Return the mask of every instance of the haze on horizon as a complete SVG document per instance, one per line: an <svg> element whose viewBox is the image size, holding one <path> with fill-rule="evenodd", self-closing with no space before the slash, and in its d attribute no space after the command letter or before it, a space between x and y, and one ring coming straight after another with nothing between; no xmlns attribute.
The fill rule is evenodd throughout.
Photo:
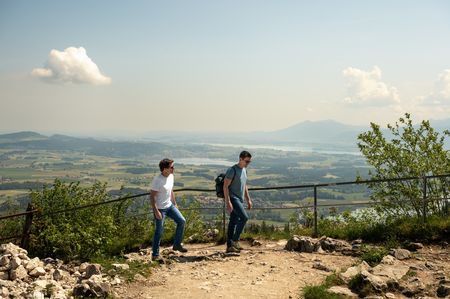
<svg viewBox="0 0 450 299"><path fill-rule="evenodd" d="M0 132L22 131L94 133L98 132L209 131L252 132L283 129L299 122L329 119L352 125L367 125L371 121L382 123L393 122L409 111L415 120L448 118L450 113L450 3L446 1L411 2L407 1L380 1L372 3L358 1L332 2L275 1L263 3L259 1L213 1L135 1L128 3L105 1L80 1L76 3L48 1L3 0L0 6Z"/></svg>

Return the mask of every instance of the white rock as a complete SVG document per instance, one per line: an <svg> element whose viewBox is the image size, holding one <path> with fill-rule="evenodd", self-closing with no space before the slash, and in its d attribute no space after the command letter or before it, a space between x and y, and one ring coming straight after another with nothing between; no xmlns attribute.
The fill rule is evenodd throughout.
<svg viewBox="0 0 450 299"><path fill-rule="evenodd" d="M10 256L12 255L7 254L9 255L4 255L0 257L0 267L3 267L9 265L10 261Z"/></svg>
<svg viewBox="0 0 450 299"><path fill-rule="evenodd" d="M129 268L130 268L128 264L112 264L112 267L116 270L129 270Z"/></svg>
<svg viewBox="0 0 450 299"><path fill-rule="evenodd" d="M346 298L358 298L358 295L354 293L349 289L345 287L339 286L334 286L328 289L329 292L337 294L342 295Z"/></svg>
<svg viewBox="0 0 450 299"><path fill-rule="evenodd" d="M33 270L38 267L43 267L43 263L41 262L39 258L36 257L28 261L28 262L25 267L28 272L32 271Z"/></svg>
<svg viewBox="0 0 450 299"><path fill-rule="evenodd" d="M87 267L91 264L84 262L86 263L82 263L79 267L78 271L81 273L87 272L86 271Z"/></svg>
<svg viewBox="0 0 450 299"><path fill-rule="evenodd" d="M45 289L46 288L48 284L51 284L46 280L37 280L32 283L33 285L34 286L39 287L43 289Z"/></svg>
<svg viewBox="0 0 450 299"><path fill-rule="evenodd" d="M29 261L31 259L26 255L28 254L23 253L19 253L18 256L20 259Z"/></svg>
<svg viewBox="0 0 450 299"><path fill-rule="evenodd" d="M8 289L5 287L0 287L0 298L8 298L10 293Z"/></svg>
<svg viewBox="0 0 450 299"><path fill-rule="evenodd" d="M345 282L347 283L355 276L365 270L369 270L371 268L370 267L364 260L362 263L356 266L348 268L345 272L341 273L339 273L339 277Z"/></svg>
<svg viewBox="0 0 450 299"><path fill-rule="evenodd" d="M9 273L7 272L0 272L0 280L8 280L9 278Z"/></svg>
<svg viewBox="0 0 450 299"><path fill-rule="evenodd" d="M11 264L11 269L13 270L19 267L22 263L21 259L18 257L14 257L11 259L10 266Z"/></svg>
<svg viewBox="0 0 450 299"><path fill-rule="evenodd" d="M386 257L385 255L380 263L381 264L390 265L394 265L396 261L396 258L390 255L386 255Z"/></svg>
<svg viewBox="0 0 450 299"><path fill-rule="evenodd" d="M21 264L17 269L11 271L10 274L10 279L13 280L22 280L28 276L27 271Z"/></svg>
<svg viewBox="0 0 450 299"><path fill-rule="evenodd" d="M45 298L44 294L40 291L37 291L37 290L33 292L32 297L34 299L45 299Z"/></svg>
<svg viewBox="0 0 450 299"><path fill-rule="evenodd" d="M29 274L30 276L37 277L45 275L46 273L45 269L41 267L37 267L33 269Z"/></svg>
<svg viewBox="0 0 450 299"><path fill-rule="evenodd" d="M116 285L121 284L121 280L117 277L115 278L111 281L112 286L113 285Z"/></svg>

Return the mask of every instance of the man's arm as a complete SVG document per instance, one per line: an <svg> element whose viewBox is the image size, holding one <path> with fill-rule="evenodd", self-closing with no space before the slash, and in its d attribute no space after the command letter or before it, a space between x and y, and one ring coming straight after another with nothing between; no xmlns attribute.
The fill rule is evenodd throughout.
<svg viewBox="0 0 450 299"><path fill-rule="evenodd" d="M250 197L247 185L246 184L245 189L244 195L247 202L248 208L249 209L253 208L252 207L252 201Z"/></svg>
<svg viewBox="0 0 450 299"><path fill-rule="evenodd" d="M173 191L172 189L171 194L171 200L174 206L178 208L177 205L174 192Z"/></svg>
<svg viewBox="0 0 450 299"><path fill-rule="evenodd" d="M153 209L154 215L157 219L162 219L162 217L161 212L157 209L156 204L156 198L158 191L152 190L151 189L150 196L150 201L152 209Z"/></svg>
<svg viewBox="0 0 450 299"><path fill-rule="evenodd" d="M228 213L231 213L233 209L233 207L230 200L229 191L229 187L232 181L230 180L232 179L225 178L224 180L224 184L223 188L224 198L226 206Z"/></svg>

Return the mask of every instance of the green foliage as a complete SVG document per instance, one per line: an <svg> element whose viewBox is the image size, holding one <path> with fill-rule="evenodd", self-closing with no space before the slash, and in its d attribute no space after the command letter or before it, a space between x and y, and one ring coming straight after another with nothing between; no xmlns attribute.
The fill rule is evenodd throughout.
<svg viewBox="0 0 450 299"><path fill-rule="evenodd" d="M342 299L343 297L337 294L331 293L327 291L327 287L324 285L320 285L316 286L307 286L303 288L303 295L305 299Z"/></svg>
<svg viewBox="0 0 450 299"><path fill-rule="evenodd" d="M106 190L106 184L97 182L90 187L82 187L77 183L66 184L56 179L52 187L46 187L41 191L31 191L32 205L41 212L34 217L32 230L33 232L30 244L30 252L42 257L51 256L66 259L76 259L89 260L96 256L117 254L142 242L148 234L148 218L129 217L129 208L132 202L130 200L60 213L55 212L84 205L100 203L111 199Z"/></svg>
<svg viewBox="0 0 450 299"><path fill-rule="evenodd" d="M361 274L358 274L352 278L349 283L348 286L352 291L358 294L363 297L364 297L374 292L373 291L373 290L369 283L366 282Z"/></svg>
<svg viewBox="0 0 450 299"><path fill-rule="evenodd" d="M362 252L361 259L365 261L371 266L375 266L380 263L384 256L388 255L388 250L384 247L376 247L364 245L362 245L361 250Z"/></svg>
<svg viewBox="0 0 450 299"><path fill-rule="evenodd" d="M147 278L151 273L153 268L157 266L157 263L149 262L134 261L128 262L125 258L121 257L106 257L98 257L92 260L92 262L97 263L102 265L103 271L111 276L117 275L126 279L127 282L133 282L136 274L139 274ZM129 269L126 270L122 269L115 269L112 265L117 263L122 264L129 264Z"/></svg>
<svg viewBox="0 0 450 299"><path fill-rule="evenodd" d="M428 217L425 224L422 218L405 216L405 217L381 219L368 210L363 210L357 217L349 213L343 213L343 217L338 217L323 219L319 220L318 227L319 233L333 238L344 239L349 240L362 239L367 242L384 243L386 248L393 248L398 247L400 241L407 240L425 242L434 242L443 240L448 241L450 238L450 218L446 216L433 215Z"/></svg>
<svg viewBox="0 0 450 299"><path fill-rule="evenodd" d="M366 157L367 162L375 169L369 173L372 179L387 179L405 177L446 174L450 173L450 152L444 148L445 138L450 136L448 129L441 134L433 129L428 121L424 121L417 127L413 126L410 114L406 113L404 118L400 118L394 125L387 125L391 136L385 137L379 125L371 122L371 131L363 133L358 136L359 141L358 145L362 154ZM441 201L429 201L423 209L424 180L410 180L402 181L368 184L373 191L371 198L377 205L379 211L389 215L400 216L413 214L419 217L426 215L428 210L432 214L439 214L444 215L448 210L447 202ZM427 198L447 198L450 193L450 178L440 178L427 180Z"/></svg>
<svg viewBox="0 0 450 299"><path fill-rule="evenodd" d="M324 284L327 288L331 287L332 286L341 285L345 285L345 282L340 278L338 274L334 273L326 277Z"/></svg>
<svg viewBox="0 0 450 299"><path fill-rule="evenodd" d="M0 238L7 238L21 235L23 231L23 226L25 217L14 217L16 218L11 218L0 220ZM7 200L3 205L7 207L8 213L5 213L5 215L9 215L14 214L19 212L19 210L15 204L11 200ZM4 241L8 241L6 242L14 241L14 239L10 239Z"/></svg>

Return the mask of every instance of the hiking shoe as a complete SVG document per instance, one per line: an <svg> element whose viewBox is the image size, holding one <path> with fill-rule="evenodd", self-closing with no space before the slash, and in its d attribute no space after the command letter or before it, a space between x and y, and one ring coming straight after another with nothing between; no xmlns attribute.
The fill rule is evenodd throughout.
<svg viewBox="0 0 450 299"><path fill-rule="evenodd" d="M159 256L152 256L151 260L152 262L156 262L160 264L164 263L164 260Z"/></svg>
<svg viewBox="0 0 450 299"><path fill-rule="evenodd" d="M233 241L232 246L240 251L243 249L240 245L238 241Z"/></svg>
<svg viewBox="0 0 450 299"><path fill-rule="evenodd" d="M184 253L188 251L186 248L184 248L181 244L179 245L175 245L173 246L173 250L178 251Z"/></svg>
<svg viewBox="0 0 450 299"><path fill-rule="evenodd" d="M236 248L232 245L231 246L227 246L226 253L239 253L240 251L240 250Z"/></svg>

